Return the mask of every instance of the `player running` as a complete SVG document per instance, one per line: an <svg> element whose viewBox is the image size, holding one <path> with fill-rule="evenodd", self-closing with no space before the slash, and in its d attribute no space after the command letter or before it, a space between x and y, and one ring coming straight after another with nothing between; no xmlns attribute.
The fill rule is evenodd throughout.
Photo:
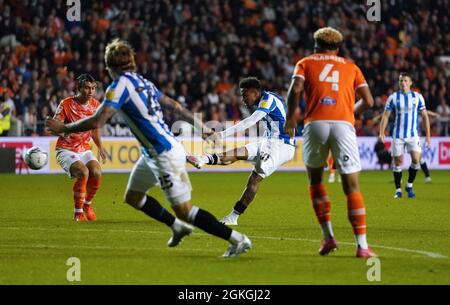
<svg viewBox="0 0 450 305"><path fill-rule="evenodd" d="M288 93L288 112L286 126L286 133L293 135L297 124L295 117L295 111L303 91L305 92L306 106L303 151L304 161L307 169L309 180L309 191L314 210L322 229L324 239L319 250L319 255L325 255L338 248L332 228L330 211L331 205L322 181L324 168L330 149L342 179L343 189L347 197L348 218L353 228L357 245L356 257L371 257L376 255L369 248L366 238L366 214L364 200L359 187L359 173L361 169L359 153L354 126L354 112L359 114L373 105L373 98L364 76L358 67L350 61L337 55L343 40L342 33L332 28L328 27L317 30L314 34L315 45L314 50L315 54L304 58L297 62ZM355 93L362 98L355 106Z"/></svg>
<svg viewBox="0 0 450 305"><path fill-rule="evenodd" d="M74 211L74 221L96 221L96 215L92 207L92 201L96 194L100 186L101 180L101 167L97 159L91 151L91 147L89 143L92 138L97 147L103 162L106 160L104 150L102 146L100 129L96 128L91 131L85 131L69 134L60 135L56 144L56 158L58 163L64 170L70 178L75 178L73 187ZM61 101L54 115L54 119L66 124L72 123L84 118L92 115L97 109L100 104L94 97L97 85L95 79L88 74L82 74L77 79L77 83L76 87L78 93L74 96L68 97Z"/></svg>
<svg viewBox="0 0 450 305"><path fill-rule="evenodd" d="M199 168L206 164L213 165L228 165L240 160L250 161L255 164L255 168L250 175L245 189L239 200L236 203L231 213L220 221L227 225L238 225L237 221L239 217L246 209L255 197L261 181L276 171L279 167L293 158L295 151L295 139L286 134L284 130L284 126L286 118L286 106L281 97L274 93L266 91L262 91L260 82L257 78L251 77L242 79L239 85L241 94L246 105L251 108L258 104L256 109L251 116L243 120L239 123L221 132L213 134L210 138L213 141L220 141L229 136L233 135L237 132L241 132L255 125L260 121L264 123L265 131L265 136L261 141L249 144L221 154L210 154L198 157L193 155L187 157L188 162Z"/></svg>
<svg viewBox="0 0 450 305"><path fill-rule="evenodd" d="M384 144L385 138L385 131L391 112L395 112L395 117L394 126L392 134L393 138L393 145L392 154L394 158L394 164L393 171L396 190L394 198L402 198L402 191L401 187L403 155L406 150L411 156L411 164L409 168L409 176L405 189L408 194L408 198L415 198L416 196L413 190L413 185L417 172L421 167L420 163L421 157L421 150L419 134L418 120L420 114L424 120L426 131L426 147L429 147L431 137L429 120L423 96L419 93L411 90L413 80L410 74L402 72L399 77L399 91L390 95L387 101L380 125L380 131L379 138Z"/></svg>
<svg viewBox="0 0 450 305"><path fill-rule="evenodd" d="M158 90L154 84L135 72L136 66L133 49L124 41L116 39L106 46L105 60L108 71L114 81L108 88L105 94L105 98L95 115L74 123L65 125L56 120L48 119L45 124L54 132L70 133L84 131L101 127L115 112L120 111L134 135L140 143L142 148L142 155L134 167L129 179L125 196L125 201L132 206L159 221L164 223L172 229L172 237L167 244L171 247L176 246L183 237L191 233L192 227L177 219L162 207L156 199L146 194L149 189L159 184L165 195L179 219L190 223L213 235L229 241L230 245L223 256L228 257L236 256L251 249L252 244L248 237L223 225L213 215L191 203L191 186L185 166L186 160L186 154L184 148L176 139L164 121L161 106L170 107L172 112L177 113L189 122L203 130L203 123L195 121L192 114L184 109L181 105Z"/></svg>

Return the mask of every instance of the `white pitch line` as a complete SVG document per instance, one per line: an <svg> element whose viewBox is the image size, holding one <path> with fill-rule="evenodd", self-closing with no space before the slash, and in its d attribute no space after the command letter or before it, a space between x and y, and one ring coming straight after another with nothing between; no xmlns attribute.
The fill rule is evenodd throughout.
<svg viewBox="0 0 450 305"><path fill-rule="evenodd" d="M60 230L58 231L83 232L97 232L101 233L103 232L112 233L116 232L125 233L133 233L156 234L167 234L159 231L136 230L120 229L89 229L79 228L75 229L71 228L43 228L11 227L0 227L0 229L14 230L51 231ZM403 248L380 245L371 245L372 248L377 248L401 252L414 253L423 255L432 258L447 259L448 257L439 253L432 252L423 250L419 250ZM248 236L255 239L278 240L301 241L305 242L320 243L320 240L307 239L303 238L282 237L260 236ZM348 242L339 242L339 244L344 245L354 246L356 243ZM203 233L199 233L195 232L194 234L200 236L210 236L209 234ZM158 248L148 248L151 249L160 249ZM144 249L143 247L138 249Z"/></svg>

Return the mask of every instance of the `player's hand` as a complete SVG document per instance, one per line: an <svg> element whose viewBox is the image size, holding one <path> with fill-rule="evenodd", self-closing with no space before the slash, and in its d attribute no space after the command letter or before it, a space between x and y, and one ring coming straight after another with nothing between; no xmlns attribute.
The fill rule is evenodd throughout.
<svg viewBox="0 0 450 305"><path fill-rule="evenodd" d="M58 120L54 119L50 117L47 117L45 121L45 125L48 130L53 134L56 135L60 135L64 133L65 124L62 122Z"/></svg>
<svg viewBox="0 0 450 305"><path fill-rule="evenodd" d="M379 140L383 143L385 143L385 134L383 133L379 135Z"/></svg>
<svg viewBox="0 0 450 305"><path fill-rule="evenodd" d="M430 146L430 141L431 141L430 137L426 137L425 146L427 148L431 147Z"/></svg>
<svg viewBox="0 0 450 305"><path fill-rule="evenodd" d="M285 131L290 137L294 137L295 135L297 124L297 123L296 119L292 118L288 118L285 124Z"/></svg>
<svg viewBox="0 0 450 305"><path fill-rule="evenodd" d="M104 163L105 165L107 158L106 153L106 149L104 147L100 147L98 148L99 154L103 165Z"/></svg>

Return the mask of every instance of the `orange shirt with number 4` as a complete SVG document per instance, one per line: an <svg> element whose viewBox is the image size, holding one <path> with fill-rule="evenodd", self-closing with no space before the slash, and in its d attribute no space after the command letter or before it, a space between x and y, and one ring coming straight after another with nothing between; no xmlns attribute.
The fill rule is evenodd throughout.
<svg viewBox="0 0 450 305"><path fill-rule="evenodd" d="M66 124L71 123L92 115L95 113L100 104L99 100L91 99L85 104L80 104L72 97L68 97L60 102L55 114L54 118L65 123ZM90 150L91 131L87 131L83 132L73 133L59 137L56 144L56 148L66 149L78 153Z"/></svg>
<svg viewBox="0 0 450 305"><path fill-rule="evenodd" d="M334 55L316 53L304 58L297 62L293 77L299 77L304 79L304 89L306 101L306 106L305 123L316 121L344 121L354 125L355 120L353 111L355 102L356 93L356 89L368 85L360 69L352 62L344 58Z"/></svg>

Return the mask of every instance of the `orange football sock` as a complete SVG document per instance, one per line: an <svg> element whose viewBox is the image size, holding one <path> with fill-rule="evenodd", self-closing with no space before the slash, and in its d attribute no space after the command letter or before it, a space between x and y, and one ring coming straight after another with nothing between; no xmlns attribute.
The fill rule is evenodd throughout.
<svg viewBox="0 0 450 305"><path fill-rule="evenodd" d="M318 221L321 226L323 232L324 238L330 238L334 236L332 229L331 222L331 205L324 186L322 183L317 185L310 185L309 188L310 196L315 213Z"/></svg>
<svg viewBox="0 0 450 305"><path fill-rule="evenodd" d="M366 214L364 200L362 194L359 192L354 192L347 195L348 215L349 220L352 225L353 229L355 235L359 235L366 234Z"/></svg>
<svg viewBox="0 0 450 305"><path fill-rule="evenodd" d="M100 186L101 182L101 177L90 177L87 181L87 187L86 202L90 203L96 194Z"/></svg>
<svg viewBox="0 0 450 305"><path fill-rule="evenodd" d="M84 178L76 178L76 179L73 186L73 192L75 209L79 210L81 209L82 210L86 195L86 187L88 178L86 177L82 177Z"/></svg>

